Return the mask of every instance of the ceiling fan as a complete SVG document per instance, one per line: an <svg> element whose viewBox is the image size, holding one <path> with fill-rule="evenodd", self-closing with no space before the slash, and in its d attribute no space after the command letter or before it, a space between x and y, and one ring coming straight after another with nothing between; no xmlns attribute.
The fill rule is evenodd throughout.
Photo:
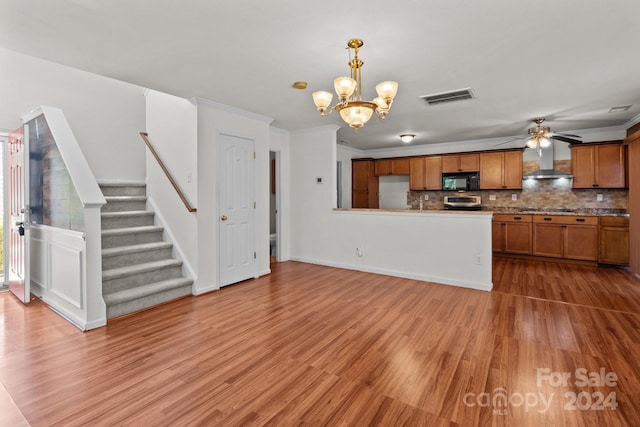
<svg viewBox="0 0 640 427"><path fill-rule="evenodd" d="M545 120L544 117L533 118L533 122L536 123L536 126L528 129L528 134L529 138L526 143L526 147L531 148L545 148L551 146L551 139L552 139L568 143L582 143L579 135L551 132L550 127L541 125Z"/></svg>
<svg viewBox="0 0 640 427"><path fill-rule="evenodd" d="M497 146L503 145L515 140L519 140L527 137L526 147L535 149L548 148L551 144L551 139L573 144L584 142L580 140L581 136L577 135L553 132L552 132L548 126L541 126L545 119L544 117L537 117L532 120L537 126L528 129L528 134L523 136L513 137L506 141L496 145Z"/></svg>

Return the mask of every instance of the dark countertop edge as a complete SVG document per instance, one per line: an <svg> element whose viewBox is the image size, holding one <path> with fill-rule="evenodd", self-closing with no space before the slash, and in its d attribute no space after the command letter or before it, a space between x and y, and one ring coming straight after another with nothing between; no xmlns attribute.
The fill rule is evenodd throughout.
<svg viewBox="0 0 640 427"><path fill-rule="evenodd" d="M535 211L506 211L486 209L480 210L457 210L435 209L386 209L364 208L334 208L333 211L389 212L427 213L469 214L496 214L519 215L574 216L583 217L587 216L592 217L616 217L629 218L629 213L606 213L582 212L578 211L574 212Z"/></svg>

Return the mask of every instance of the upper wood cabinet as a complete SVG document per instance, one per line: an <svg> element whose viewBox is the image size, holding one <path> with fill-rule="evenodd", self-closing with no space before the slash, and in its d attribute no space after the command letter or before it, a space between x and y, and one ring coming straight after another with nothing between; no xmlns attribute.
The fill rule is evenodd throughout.
<svg viewBox="0 0 640 427"><path fill-rule="evenodd" d="M624 146L620 143L607 143L603 144L595 144L573 145L571 147L573 182L573 188L624 188L626 184L625 179L625 155Z"/></svg>
<svg viewBox="0 0 640 427"><path fill-rule="evenodd" d="M379 208L379 181L374 172L374 160L352 160L352 208Z"/></svg>
<svg viewBox="0 0 640 427"><path fill-rule="evenodd" d="M479 157L480 165L480 189L522 189L522 184L523 174L522 170L523 166L523 154L520 149L515 151L504 151L480 153Z"/></svg>
<svg viewBox="0 0 640 427"><path fill-rule="evenodd" d="M426 157L418 157L410 159L410 177L409 182L410 190L442 190L442 156L428 156Z"/></svg>
<svg viewBox="0 0 640 427"><path fill-rule="evenodd" d="M395 159L381 159L375 161L375 176L394 175L409 175L410 171L410 162L408 158L399 158Z"/></svg>
<svg viewBox="0 0 640 427"><path fill-rule="evenodd" d="M474 153L472 154L468 154L446 155L442 156L442 173L467 172L479 172L479 154Z"/></svg>

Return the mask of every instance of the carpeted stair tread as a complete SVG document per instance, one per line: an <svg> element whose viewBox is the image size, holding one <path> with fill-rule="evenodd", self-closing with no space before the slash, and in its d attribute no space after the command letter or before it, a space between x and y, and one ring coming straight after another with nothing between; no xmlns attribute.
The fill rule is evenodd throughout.
<svg viewBox="0 0 640 427"><path fill-rule="evenodd" d="M154 232L163 231L163 227L154 225L152 226L144 226L132 227L118 228L102 230L102 237L105 237L119 235L128 235L138 233L149 233Z"/></svg>
<svg viewBox="0 0 640 427"><path fill-rule="evenodd" d="M148 197L144 196L106 196L104 197L108 204L110 202L131 201L146 201Z"/></svg>
<svg viewBox="0 0 640 427"><path fill-rule="evenodd" d="M105 249L102 250L102 254L103 258L107 257L132 254L142 252L150 251L158 249L163 249L170 248L174 245L169 242L162 241L160 242L156 242L124 246Z"/></svg>
<svg viewBox="0 0 640 427"><path fill-rule="evenodd" d="M112 293L104 294L103 297L107 305L113 305L146 297L170 290L186 286L190 286L193 282L191 279L180 277L178 278L170 279L128 289L117 291Z"/></svg>
<svg viewBox="0 0 640 427"><path fill-rule="evenodd" d="M101 214L101 218L104 219L121 217L136 216L153 216L156 214L152 211L142 210L138 210L136 211L130 211L110 212L106 212Z"/></svg>
<svg viewBox="0 0 640 427"><path fill-rule="evenodd" d="M165 260L155 261L107 270L104 270L102 274L103 282L120 278L154 271L166 268L177 267L182 266L183 262L175 259L167 259Z"/></svg>

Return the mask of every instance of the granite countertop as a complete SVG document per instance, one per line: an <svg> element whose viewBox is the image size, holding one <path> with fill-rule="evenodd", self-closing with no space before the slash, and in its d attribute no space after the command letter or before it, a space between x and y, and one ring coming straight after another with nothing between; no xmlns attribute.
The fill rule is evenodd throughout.
<svg viewBox="0 0 640 427"><path fill-rule="evenodd" d="M421 212L428 213L472 214L485 214L489 213L502 214L521 214L544 215L580 216L615 217L629 217L629 213L624 209L602 208L588 208L572 209L543 207L539 208L529 207L485 207L480 210L448 210L441 208L407 209L385 209L363 208L334 208L334 211L349 211L372 212L406 212L417 213Z"/></svg>
<svg viewBox="0 0 640 427"><path fill-rule="evenodd" d="M538 208L532 207L520 207L516 208L510 207L486 207L482 209L490 210L495 213L516 214L550 215L581 216L597 216L620 217L629 217L627 210L614 208L580 208L574 209L562 208L542 207Z"/></svg>

